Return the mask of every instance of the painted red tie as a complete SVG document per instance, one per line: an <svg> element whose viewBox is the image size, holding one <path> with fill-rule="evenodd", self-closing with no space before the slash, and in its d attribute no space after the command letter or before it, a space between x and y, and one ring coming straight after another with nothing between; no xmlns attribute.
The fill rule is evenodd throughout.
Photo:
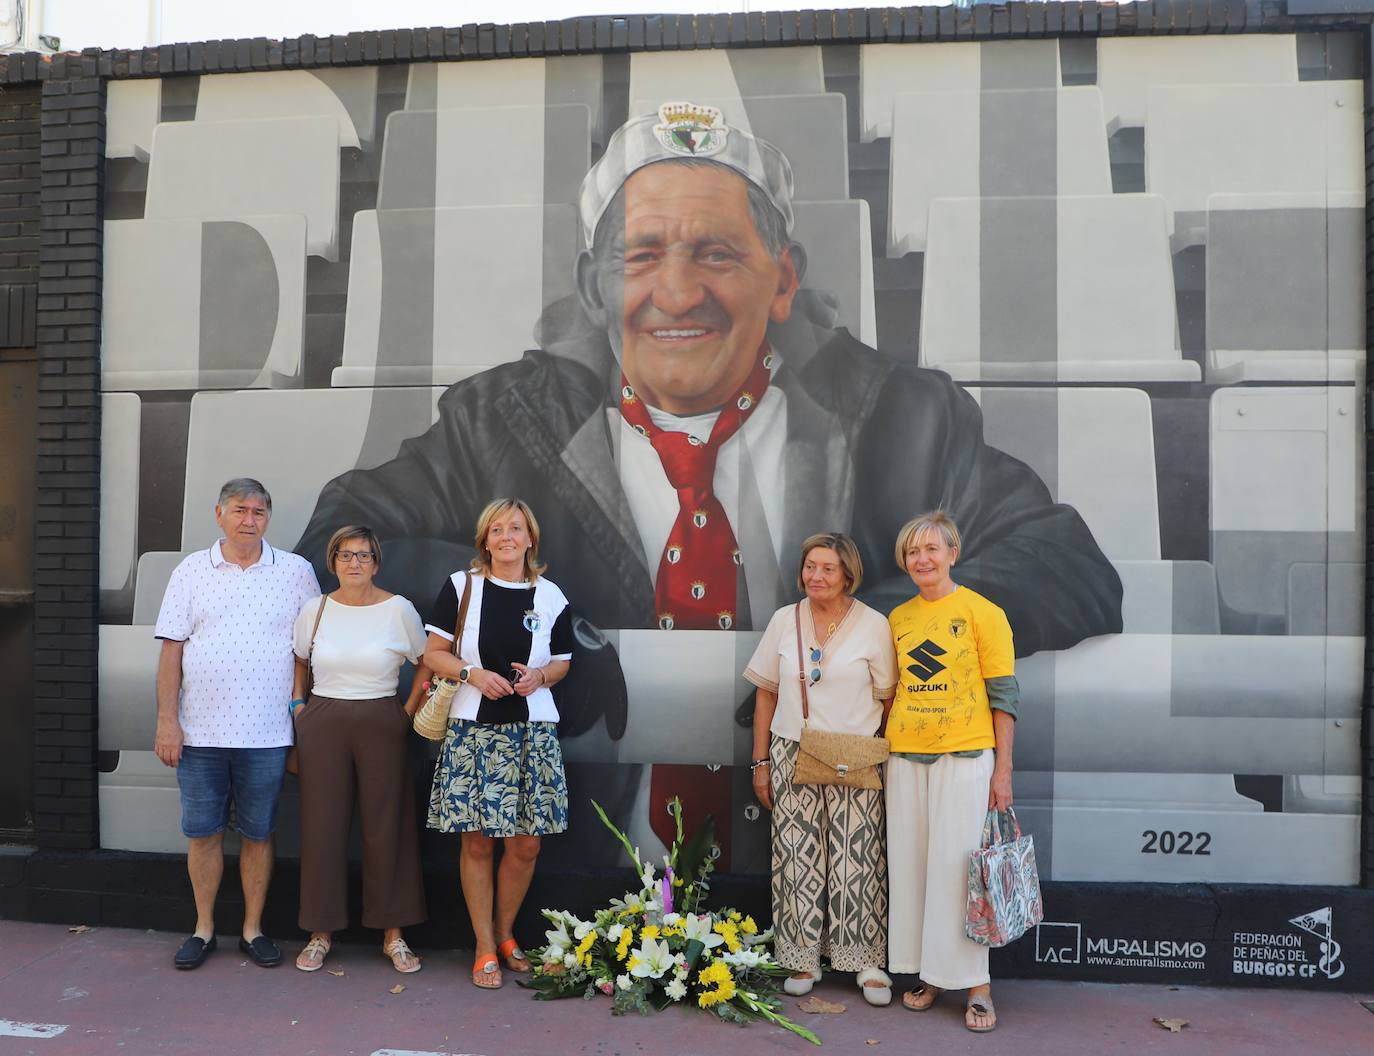
<svg viewBox="0 0 1374 1056"><path fill-rule="evenodd" d="M772 355L761 355L752 372L720 412L707 442L682 432L664 430L655 425L646 406L622 375L621 412L626 421L650 442L658 454L668 480L678 493L679 510L659 564L656 582L657 623L661 629L733 629L736 622L737 576L741 561L737 543L723 508L712 491L717 454L725 442L738 431L759 403L768 385Z"/></svg>

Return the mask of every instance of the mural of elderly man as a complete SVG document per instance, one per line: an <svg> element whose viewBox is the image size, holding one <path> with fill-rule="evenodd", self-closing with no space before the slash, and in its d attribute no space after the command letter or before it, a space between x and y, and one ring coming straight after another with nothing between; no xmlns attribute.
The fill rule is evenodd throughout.
<svg viewBox="0 0 1374 1056"><path fill-rule="evenodd" d="M543 348L452 386L440 400L440 421L380 468L348 472L326 485L297 550L317 561L332 525L346 521L372 524L393 552L405 551L392 576L425 583L437 548L463 545L482 506L494 494L548 496L550 557L580 612L600 627L750 629L793 595L778 558L822 526L850 531L870 566L880 568L899 526L916 510L940 506L967 525L964 580L1008 611L1021 653L1062 648L1120 628L1120 581L1075 510L1055 503L1032 469L983 442L980 410L946 375L891 360L848 334L813 322L798 297L807 251L791 240L793 179L789 162L774 146L726 123L713 107L666 103L657 114L634 118L616 132L582 184L580 214L586 246L576 263L579 312L555 305L542 321ZM884 611L906 597L910 587L893 575L869 587L865 596Z"/></svg>
<svg viewBox="0 0 1374 1056"><path fill-rule="evenodd" d="M288 751L293 739L289 708L294 670L292 631L302 604L321 593L310 564L297 555L272 548L263 537L271 516L271 496L258 480L238 477L222 486L214 516L224 536L207 549L190 554L172 571L153 633L162 642L157 675L158 711L154 749L161 762L176 769L181 798L183 834L188 838L188 866L196 907L196 928L174 956L177 969L196 969L216 947L214 907L223 871L223 843L232 804L240 842L240 869L245 911L239 949L260 967L279 965L281 951L260 929L273 861L272 837Z"/></svg>
<svg viewBox="0 0 1374 1056"><path fill-rule="evenodd" d="M895 533L914 511L942 507L967 528L962 580L1008 612L1021 654L1064 647L1121 628L1121 581L1075 510L1056 503L1030 467L984 443L980 409L946 374L891 359L824 321L800 292L807 250L793 240L793 178L790 163L775 146L725 122L714 107L669 102L617 130L581 185L579 211L585 247L576 260L577 305L554 304L540 321L541 349L453 385L440 399L438 422L380 467L343 474L325 487L297 551L319 562L328 534L337 523L370 523L387 544L393 590L423 590L473 531L474 518L493 494L528 494L547 512L547 558L580 615L601 628L760 630L774 609L796 597L783 561L807 535L842 529L855 539L867 567L886 568ZM585 724L617 693L585 683L598 666L588 657L581 702L560 700L560 712ZM718 774L710 795L697 767L690 783L714 814L728 855L728 779ZM909 595L909 581L895 575L865 584L864 600L884 613ZM650 798L687 788L687 775L655 766ZM625 727L607 712L612 738Z"/></svg>

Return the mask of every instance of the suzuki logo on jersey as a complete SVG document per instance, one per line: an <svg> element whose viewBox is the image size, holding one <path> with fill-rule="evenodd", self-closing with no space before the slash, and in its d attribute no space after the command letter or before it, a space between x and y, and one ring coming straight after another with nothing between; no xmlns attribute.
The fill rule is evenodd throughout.
<svg viewBox="0 0 1374 1056"><path fill-rule="evenodd" d="M927 639L907 653L908 657L915 662L908 666L907 670L925 682L946 669L945 665L935 658L945 655L947 651Z"/></svg>

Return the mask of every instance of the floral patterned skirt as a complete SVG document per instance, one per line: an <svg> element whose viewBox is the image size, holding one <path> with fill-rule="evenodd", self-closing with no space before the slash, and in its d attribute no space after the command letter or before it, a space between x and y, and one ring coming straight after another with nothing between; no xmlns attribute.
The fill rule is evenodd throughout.
<svg viewBox="0 0 1374 1056"><path fill-rule="evenodd" d="M555 724L546 722L519 722L484 725L468 719L452 719L449 724L434 774L427 827L443 832L479 831L489 836L550 835L567 830L568 798L561 751Z"/></svg>

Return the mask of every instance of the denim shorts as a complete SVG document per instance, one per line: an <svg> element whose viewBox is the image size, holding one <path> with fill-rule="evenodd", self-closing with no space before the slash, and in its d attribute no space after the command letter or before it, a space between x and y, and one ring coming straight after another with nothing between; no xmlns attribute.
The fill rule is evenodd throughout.
<svg viewBox="0 0 1374 1056"><path fill-rule="evenodd" d="M227 828L231 801L234 806L237 830L244 838L259 841L267 840L274 831L278 799L283 784L288 747L260 748L223 748L184 746L176 771L181 801L183 834L190 839L217 835Z"/></svg>

